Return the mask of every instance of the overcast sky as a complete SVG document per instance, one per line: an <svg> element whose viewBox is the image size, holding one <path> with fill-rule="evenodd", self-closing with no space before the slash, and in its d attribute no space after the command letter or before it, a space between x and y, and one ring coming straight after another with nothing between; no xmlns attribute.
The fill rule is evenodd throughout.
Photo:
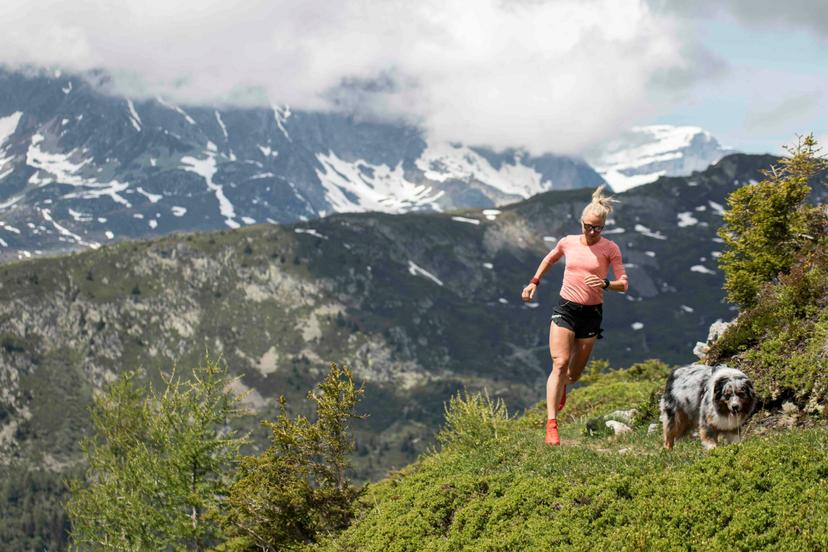
<svg viewBox="0 0 828 552"><path fill-rule="evenodd" d="M119 92L136 97L162 96L183 103L286 104L299 109L338 109L415 123L435 138L496 147L524 147L533 152L577 153L633 125L657 123L698 125L710 131L724 144L748 152L778 152L799 133L813 132L828 143L828 2L821 0L698 0L690 3L671 0L254 0L139 0L107 1L3 0L0 4L0 62L15 67L24 64L68 70L105 69L113 74Z"/></svg>

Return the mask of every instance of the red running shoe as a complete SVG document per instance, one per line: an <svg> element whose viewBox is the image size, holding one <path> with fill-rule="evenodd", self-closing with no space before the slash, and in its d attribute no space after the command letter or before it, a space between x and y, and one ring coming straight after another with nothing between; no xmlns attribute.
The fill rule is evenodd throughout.
<svg viewBox="0 0 828 552"><path fill-rule="evenodd" d="M564 388L562 396L559 404L557 410L559 412L563 409L566 403L567 394L566 393L566 385L564 385Z"/></svg>
<svg viewBox="0 0 828 552"><path fill-rule="evenodd" d="M546 432L545 443L549 445L560 445L560 438L558 432L557 419L548 419L546 425Z"/></svg>

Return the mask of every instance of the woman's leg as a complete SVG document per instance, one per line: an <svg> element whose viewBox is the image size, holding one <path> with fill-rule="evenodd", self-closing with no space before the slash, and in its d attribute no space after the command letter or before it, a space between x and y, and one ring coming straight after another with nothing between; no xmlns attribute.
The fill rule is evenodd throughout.
<svg viewBox="0 0 828 552"><path fill-rule="evenodd" d="M548 419L556 419L558 405L563 392L575 343L574 332L566 328L560 327L551 321L549 344L553 367L547 381L546 391Z"/></svg>
<svg viewBox="0 0 828 552"><path fill-rule="evenodd" d="M574 383L580 378L581 374L589 359L591 352L598 337L589 337L591 338L574 339L570 364L568 370L566 382L568 384Z"/></svg>

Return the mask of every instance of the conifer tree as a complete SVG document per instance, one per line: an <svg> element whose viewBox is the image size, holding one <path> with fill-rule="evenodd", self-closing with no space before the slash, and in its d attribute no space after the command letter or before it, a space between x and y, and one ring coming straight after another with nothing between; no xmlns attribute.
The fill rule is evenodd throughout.
<svg viewBox="0 0 828 552"><path fill-rule="evenodd" d="M724 286L728 300L745 309L753 306L762 285L777 278L780 273L786 273L802 250L817 242L825 232L825 214L818 208L805 203L811 189L809 182L825 165L824 160L818 156L819 148L812 134L799 139L795 146L786 148L791 154L763 173L765 180L739 188L728 196L729 209L723 214L724 222L718 233L727 246L719 261L725 276Z"/></svg>
<svg viewBox="0 0 828 552"><path fill-rule="evenodd" d="M353 515L353 502L361 491L347 480L346 471L349 465L348 456L355 448L348 424L350 420L361 417L355 414L355 407L364 390L354 385L351 372L332 363L329 373L316 389L308 393L308 399L315 405L316 419L313 423L305 416L288 417L284 396L280 398L280 414L274 422L263 422L271 431L271 445L259 456L243 457L240 463L240 476L231 491L228 503L227 532L237 537L229 543L229 549L278 550L292 549L316 541L322 534L345 528Z"/></svg>
<svg viewBox="0 0 828 552"><path fill-rule="evenodd" d="M145 385L137 385L135 373L125 373L95 398L92 409L93 435L83 444L88 466L84 479L70 482L71 497L67 505L72 524L72 542L82 548L128 550L204 549L221 541L223 536L218 520L220 507L227 494L239 449L244 440L227 427L230 420L241 415L237 399L229 389L227 372L218 363L205 358L188 380L174 372L163 376L163 389L159 391Z"/></svg>

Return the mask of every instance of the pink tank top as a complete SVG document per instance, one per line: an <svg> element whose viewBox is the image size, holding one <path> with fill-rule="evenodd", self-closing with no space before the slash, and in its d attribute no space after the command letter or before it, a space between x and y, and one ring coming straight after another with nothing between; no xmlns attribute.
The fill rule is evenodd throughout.
<svg viewBox="0 0 828 552"><path fill-rule="evenodd" d="M622 261L620 250L616 243L603 237L596 243L590 246L581 243L581 235L568 235L560 240L555 247L544 259L550 266L563 256L566 262L562 286L560 294L562 298L577 303L587 305L602 304L604 290L600 288L591 288L583 281L587 275L592 274L602 279L607 278L611 266L615 279L624 281L624 291L627 291L627 277Z"/></svg>

